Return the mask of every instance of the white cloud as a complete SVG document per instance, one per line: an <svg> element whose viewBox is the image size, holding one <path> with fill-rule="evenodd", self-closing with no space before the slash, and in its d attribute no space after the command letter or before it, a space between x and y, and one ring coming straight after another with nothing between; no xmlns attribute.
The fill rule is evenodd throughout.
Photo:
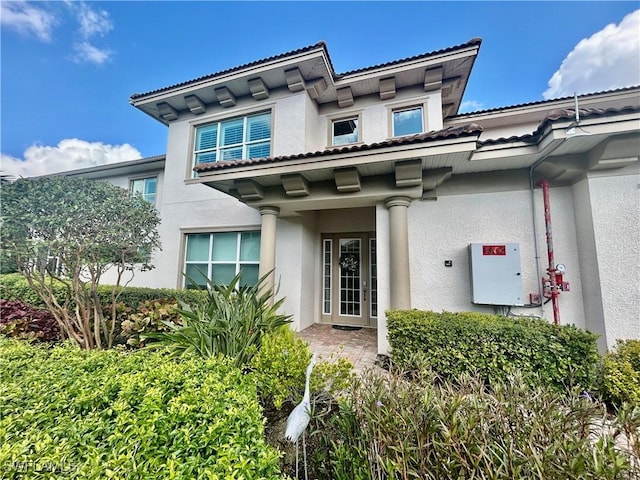
<svg viewBox="0 0 640 480"><path fill-rule="evenodd" d="M114 27L109 13L105 10L97 9L82 1L64 1L66 9L58 10L60 18L54 15L50 9L41 8L45 2L8 1L0 0L0 18L2 26L13 30L22 35L33 36L42 41L49 42L53 39L54 29L70 16L78 24L75 33L77 39L72 46L72 54L67 58L77 63L90 63L98 65L102 65L111 59L114 53L111 49L97 46L95 42L96 38L105 37Z"/></svg>
<svg viewBox="0 0 640 480"><path fill-rule="evenodd" d="M461 103L460 110L459 108L460 113L465 113L483 110L485 105L481 102L474 100L467 100L469 101L464 101Z"/></svg>
<svg viewBox="0 0 640 480"><path fill-rule="evenodd" d="M80 32L83 38L87 39L95 35L98 35L102 36L114 28L108 12L104 10L94 10L85 3L81 2L76 10L76 17L80 25Z"/></svg>
<svg viewBox="0 0 640 480"><path fill-rule="evenodd" d="M129 144L111 145L100 142L89 142L73 138L60 141L57 146L41 146L33 145L24 152L24 158L20 159L6 155L0 155L0 172L21 177L30 177L95 166L142 158L140 152Z"/></svg>
<svg viewBox="0 0 640 480"><path fill-rule="evenodd" d="M101 49L92 45L88 42L84 41L73 45L74 54L70 57L73 62L80 63L92 63L100 65L110 60L113 53L110 49Z"/></svg>
<svg viewBox="0 0 640 480"><path fill-rule="evenodd" d="M588 38L581 40L567 56L548 82L549 87L543 94L545 99L555 98L572 95L576 93L590 93L640 84L640 10L636 10L623 18L619 25L611 24Z"/></svg>
<svg viewBox="0 0 640 480"><path fill-rule="evenodd" d="M96 10L84 2L69 2L67 3L79 25L78 31L81 41L74 43L73 48L73 53L69 58L76 63L92 63L98 65L102 65L111 59L113 51L108 48L100 48L94 44L93 38L97 36L102 37L114 28L108 12L104 10Z"/></svg>
<svg viewBox="0 0 640 480"><path fill-rule="evenodd" d="M0 4L0 22L2 25L15 30L20 34L29 36L32 35L43 41L47 42L51 41L53 28L57 25L58 21L53 14L41 8L34 6L34 4L21 1L2 1Z"/></svg>

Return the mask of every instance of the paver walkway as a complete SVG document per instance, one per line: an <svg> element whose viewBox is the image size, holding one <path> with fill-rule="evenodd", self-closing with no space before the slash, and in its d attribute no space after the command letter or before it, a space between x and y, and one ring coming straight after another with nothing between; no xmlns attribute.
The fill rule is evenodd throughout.
<svg viewBox="0 0 640 480"><path fill-rule="evenodd" d="M357 330L344 330L335 328L330 325L314 324L297 334L309 343L310 351L318 353L321 358L328 359L332 356L348 358L353 364L357 372L362 372L365 368L373 366L377 356L377 329L364 328Z"/></svg>

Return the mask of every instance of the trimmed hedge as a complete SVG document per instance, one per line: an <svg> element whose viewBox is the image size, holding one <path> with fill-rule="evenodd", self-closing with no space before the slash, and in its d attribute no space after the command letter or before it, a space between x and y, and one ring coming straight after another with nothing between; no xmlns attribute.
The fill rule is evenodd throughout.
<svg viewBox="0 0 640 480"><path fill-rule="evenodd" d="M176 289L161 289L138 287L125 287L118 300L127 307L137 309L140 303L156 300L181 301L190 304L200 303L206 296L206 292L189 289L180 290ZM29 286L24 276L18 273L0 275L0 298L8 300L19 300L36 307L46 308L45 304ZM105 285L99 287L98 291L103 305L111 304L111 286ZM62 298L65 294L65 287L60 283L56 288L57 294Z"/></svg>
<svg viewBox="0 0 640 480"><path fill-rule="evenodd" d="M142 350L131 353L114 350L104 351L82 351L67 345L47 349L24 342L0 338L0 469L5 479L59 478L82 479L125 478L139 479L170 478L212 478L279 479L278 452L265 443L262 419L255 388L250 379L228 361L217 358L205 360L190 355L178 360L168 358L166 352Z"/></svg>
<svg viewBox="0 0 640 480"><path fill-rule="evenodd" d="M518 318L467 312L454 313L411 310L406 311L395 310L386 312L392 361L402 368L413 369L423 362L439 375L446 378L454 378L464 373L475 373L487 380L505 380L510 374L522 373L529 382L550 385L560 390L570 387L579 387L586 390L592 389L595 384L597 364L601 362L596 343L596 335L569 325L556 326L544 320L528 318Z"/></svg>

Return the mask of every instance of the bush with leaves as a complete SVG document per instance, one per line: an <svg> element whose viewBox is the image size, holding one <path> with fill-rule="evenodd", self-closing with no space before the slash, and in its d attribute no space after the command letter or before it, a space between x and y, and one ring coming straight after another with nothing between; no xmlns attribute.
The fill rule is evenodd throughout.
<svg viewBox="0 0 640 480"><path fill-rule="evenodd" d="M305 382L306 370L312 355L307 343L287 327L283 327L276 332L266 335L262 340L260 349L250 362L253 377L263 404L268 407L272 406L279 410L285 401L298 402L303 395ZM319 361L312 372L310 383L310 392L324 391L332 396L345 389L350 385L354 375L353 366L349 361L343 358L339 358L334 361Z"/></svg>
<svg viewBox="0 0 640 480"><path fill-rule="evenodd" d="M180 313L182 324L166 321L161 322L168 327L168 331L148 333L140 336L143 341L149 339L155 342L148 346L168 345L175 354L195 353L204 358L219 355L223 355L232 358L236 366L246 366L259 349L263 336L290 322L290 316L277 313L285 299L274 300L275 293L264 289L268 275L263 276L255 285L240 285L242 271L232 279L228 285L209 283L203 302L195 305L183 304Z"/></svg>
<svg viewBox="0 0 640 480"><path fill-rule="evenodd" d="M30 339L43 342L55 342L61 340L61 335L59 327L56 320L48 310L35 308L19 301L15 301L0 299L0 333L7 336L25 339Z"/></svg>
<svg viewBox="0 0 640 480"><path fill-rule="evenodd" d="M178 478L183 479L237 478L273 480L282 479L278 467L279 453L265 443L263 422L253 383L227 359L218 357L204 360L191 354L174 360L163 351L140 350L125 352L116 350L84 351L70 345L51 348L43 348L24 342L0 338L0 470L3 479L65 478L73 480Z"/></svg>
<svg viewBox="0 0 640 480"><path fill-rule="evenodd" d="M605 355L603 362L603 376L602 383L603 395L606 400L615 406L620 406L626 402L631 404L640 406L640 340L634 339L618 340L614 348Z"/></svg>
<svg viewBox="0 0 640 480"><path fill-rule="evenodd" d="M596 345L596 335L571 325L556 326L542 319L505 317L473 312L444 312L391 310L387 312L389 339L392 360L401 368L412 369L418 364L427 363L440 377L453 378L464 373L476 373L486 380L503 380L510 374L521 373L533 384L538 381L562 391L577 385L584 390L592 390L596 380L596 368L601 358Z"/></svg>
<svg viewBox="0 0 640 480"><path fill-rule="evenodd" d="M140 303L135 311L123 305L120 308L122 313L117 316L121 321L121 327L120 336L128 346L139 348L145 346L145 341L141 338L145 335L152 332L165 332L169 331L168 323L181 326L182 322L177 302L164 300L151 300Z"/></svg>
<svg viewBox="0 0 640 480"><path fill-rule="evenodd" d="M506 382L485 380L467 375L459 376L453 383L442 378L435 382L434 373L420 369L414 372L412 381L399 372L366 372L341 402L339 413L328 419L314 434L322 437L323 448L316 453L316 467L321 469L320 478L330 478L334 480L428 479L471 478L553 480L596 480L638 478L640 465L633 465L629 451L617 448L615 433L624 427L614 421L611 430L602 429L607 417L605 406L577 392L565 396L543 386L533 388L520 376L510 376Z"/></svg>
<svg viewBox="0 0 640 480"><path fill-rule="evenodd" d="M84 349L111 347L116 331L116 308L123 286L130 281L136 269L145 270L151 268L150 259L154 251L161 246L157 226L160 220L156 209L140 196L131 196L129 191L106 182L88 180L76 177L55 176L18 180L3 187L0 239L3 252L10 256L31 287L55 317L64 335ZM98 288L106 271L112 272L115 279L110 289L109 302L112 308L109 315L103 314L103 303L99 297ZM63 284L64 294L60 294L59 284Z"/></svg>

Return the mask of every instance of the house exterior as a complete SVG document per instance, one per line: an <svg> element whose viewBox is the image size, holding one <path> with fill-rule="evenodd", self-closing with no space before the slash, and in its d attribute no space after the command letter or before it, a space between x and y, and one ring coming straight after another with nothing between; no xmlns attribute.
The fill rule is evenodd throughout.
<svg viewBox="0 0 640 480"><path fill-rule="evenodd" d="M302 330L317 322L378 329L378 352L387 353L385 310L390 308L494 312L519 315L533 315L586 328L600 335L600 348L612 346L618 338L640 338L640 86L463 114L457 113L482 40L473 39L465 44L340 74L335 72L324 42L132 97L130 104L168 127L167 155L66 173L107 180L146 195L160 209L163 250L156 255L154 271L136 275L135 284L153 287L185 287L189 282L205 284L205 276L224 282L241 270L246 283L269 273L269 286L286 298L283 309L294 317L293 329Z"/></svg>

